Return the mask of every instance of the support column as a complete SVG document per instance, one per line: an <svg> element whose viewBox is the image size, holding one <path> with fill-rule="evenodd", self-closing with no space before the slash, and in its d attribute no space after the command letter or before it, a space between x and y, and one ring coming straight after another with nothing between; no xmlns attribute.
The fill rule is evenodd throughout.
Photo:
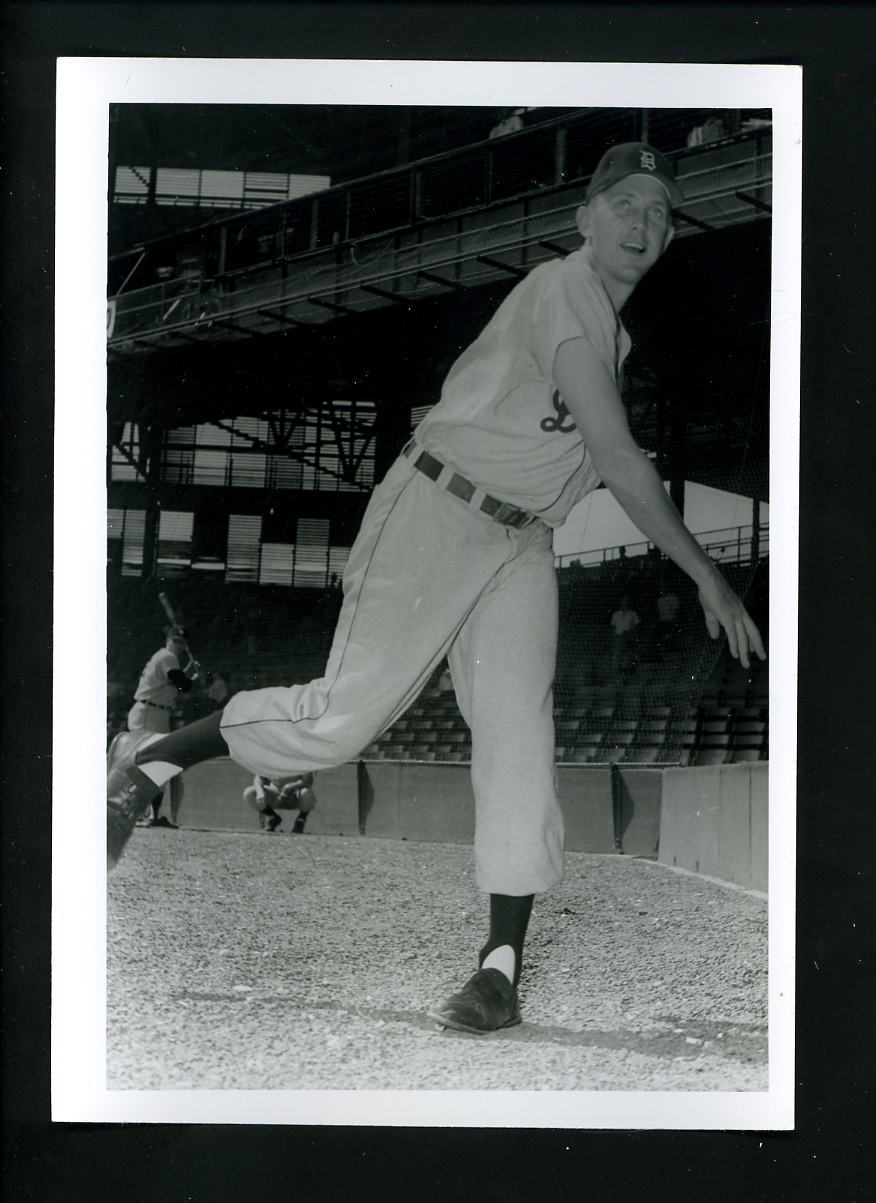
<svg viewBox="0 0 876 1203"><path fill-rule="evenodd" d="M670 496L683 518L684 516L686 463L686 416L687 408L685 386L681 384L676 388L668 408L669 446L668 462L670 487Z"/></svg>
<svg viewBox="0 0 876 1203"><path fill-rule="evenodd" d="M146 485L145 502L143 552L141 568L141 579L149 579L155 575L157 564L157 552L160 517L160 504L158 498L158 485L160 481L160 456L161 432L150 425L140 425L140 447L141 463Z"/></svg>
<svg viewBox="0 0 876 1203"><path fill-rule="evenodd" d="M755 496L752 500L752 527L751 550L751 560L752 566L756 568L760 561L760 539L761 531L760 500Z"/></svg>
<svg viewBox="0 0 876 1203"><path fill-rule="evenodd" d="M383 396L378 403L375 424L375 481L379 481L389 468L410 436L411 413L411 403L409 398L399 396L391 397Z"/></svg>

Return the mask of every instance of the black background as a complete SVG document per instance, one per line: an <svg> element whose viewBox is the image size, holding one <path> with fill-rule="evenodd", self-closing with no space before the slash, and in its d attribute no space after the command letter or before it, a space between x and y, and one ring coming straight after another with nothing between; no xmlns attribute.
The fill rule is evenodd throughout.
<svg viewBox="0 0 876 1203"><path fill-rule="evenodd" d="M10 1199L238 1200L265 1199L626 1200L667 1198L859 1201L872 1197L873 1026L872 771L874 566L872 304L874 169L874 8L870 5L678 5L323 3L42 3L35 0L3 9L2 170L0 174L3 309L2 595L5 636L0 644L2 696L4 1193ZM793 1133L596 1132L49 1124L50 810L54 767L56 805L70 806L89 822L93 803L51 758L54 59L60 56L294 57L802 63L804 70L804 231L801 474L797 1131Z"/></svg>

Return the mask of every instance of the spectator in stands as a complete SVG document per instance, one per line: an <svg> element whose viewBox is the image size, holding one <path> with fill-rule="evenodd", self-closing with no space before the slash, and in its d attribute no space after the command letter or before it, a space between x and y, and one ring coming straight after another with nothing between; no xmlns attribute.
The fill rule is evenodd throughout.
<svg viewBox="0 0 876 1203"><path fill-rule="evenodd" d="M245 801L258 812L260 828L269 833L275 833L283 821L277 811L294 809L298 811L292 830L293 834L303 834L308 814L314 809L317 800L313 790L314 774L308 772L285 778L272 779L257 775L253 778L253 783L244 790L243 795Z"/></svg>
<svg viewBox="0 0 876 1203"><path fill-rule="evenodd" d="M687 147L693 147L719 140L727 136L727 124L724 116L719 113L706 116L702 123L692 128L687 137Z"/></svg>
<svg viewBox="0 0 876 1203"><path fill-rule="evenodd" d="M627 670L634 650L640 619L636 611L631 606L629 598L624 595L619 606L612 614L610 624L613 632L612 649L611 677L618 681Z"/></svg>
<svg viewBox="0 0 876 1203"><path fill-rule="evenodd" d="M612 585L620 592L635 587L635 583L640 575L645 562L642 556L629 557L625 546L619 546L617 559L609 561L609 579Z"/></svg>
<svg viewBox="0 0 876 1203"><path fill-rule="evenodd" d="M659 594L656 605L657 615L652 638L652 650L655 658L659 659L671 652L676 645L680 599L671 589L667 588Z"/></svg>
<svg viewBox="0 0 876 1203"><path fill-rule="evenodd" d="M437 697L449 692L453 692L453 684L451 674L446 662L436 670L432 679L423 692L423 696L428 697Z"/></svg>
<svg viewBox="0 0 876 1203"><path fill-rule="evenodd" d="M524 107L514 110L503 110L503 114L499 121L489 130L489 139L505 136L524 129L523 114L527 111Z"/></svg>

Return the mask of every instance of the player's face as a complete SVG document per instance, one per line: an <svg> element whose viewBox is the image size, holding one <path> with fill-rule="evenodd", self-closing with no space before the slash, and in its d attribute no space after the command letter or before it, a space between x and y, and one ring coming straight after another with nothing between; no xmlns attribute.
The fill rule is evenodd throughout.
<svg viewBox="0 0 876 1203"><path fill-rule="evenodd" d="M667 246L673 233L669 200L663 186L656 180L643 176L629 176L601 192L578 211L578 229L589 241L595 269L615 299L625 300L637 283L655 263Z"/></svg>

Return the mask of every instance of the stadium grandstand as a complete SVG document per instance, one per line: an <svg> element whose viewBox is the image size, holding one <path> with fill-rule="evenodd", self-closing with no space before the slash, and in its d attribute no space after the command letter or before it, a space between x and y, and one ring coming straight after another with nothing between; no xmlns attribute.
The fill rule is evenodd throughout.
<svg viewBox="0 0 876 1203"><path fill-rule="evenodd" d="M768 583L771 128L769 111L344 107L113 105L111 114L108 297L108 737L123 727L139 670L161 640L160 590L169 593L200 660L233 690L309 680L325 667L346 559L371 490L439 394L443 374L510 287L532 267L579 244L572 216L600 154L614 142L644 138L673 160L685 195L674 245L638 288L623 316L633 341L624 390L634 435L659 468L671 496L766 632ZM557 544L561 634L554 703L558 765L713 766L768 759L768 667L757 660L747 671L707 636L690 582L656 549L623 533L599 546ZM465 763L470 738L445 674L439 671L410 710L361 754L364 762ZM694 498L703 493L729 500L734 521L692 526ZM624 657L617 657L610 618L625 603L640 619ZM186 722L211 703L201 696L179 713Z"/></svg>

